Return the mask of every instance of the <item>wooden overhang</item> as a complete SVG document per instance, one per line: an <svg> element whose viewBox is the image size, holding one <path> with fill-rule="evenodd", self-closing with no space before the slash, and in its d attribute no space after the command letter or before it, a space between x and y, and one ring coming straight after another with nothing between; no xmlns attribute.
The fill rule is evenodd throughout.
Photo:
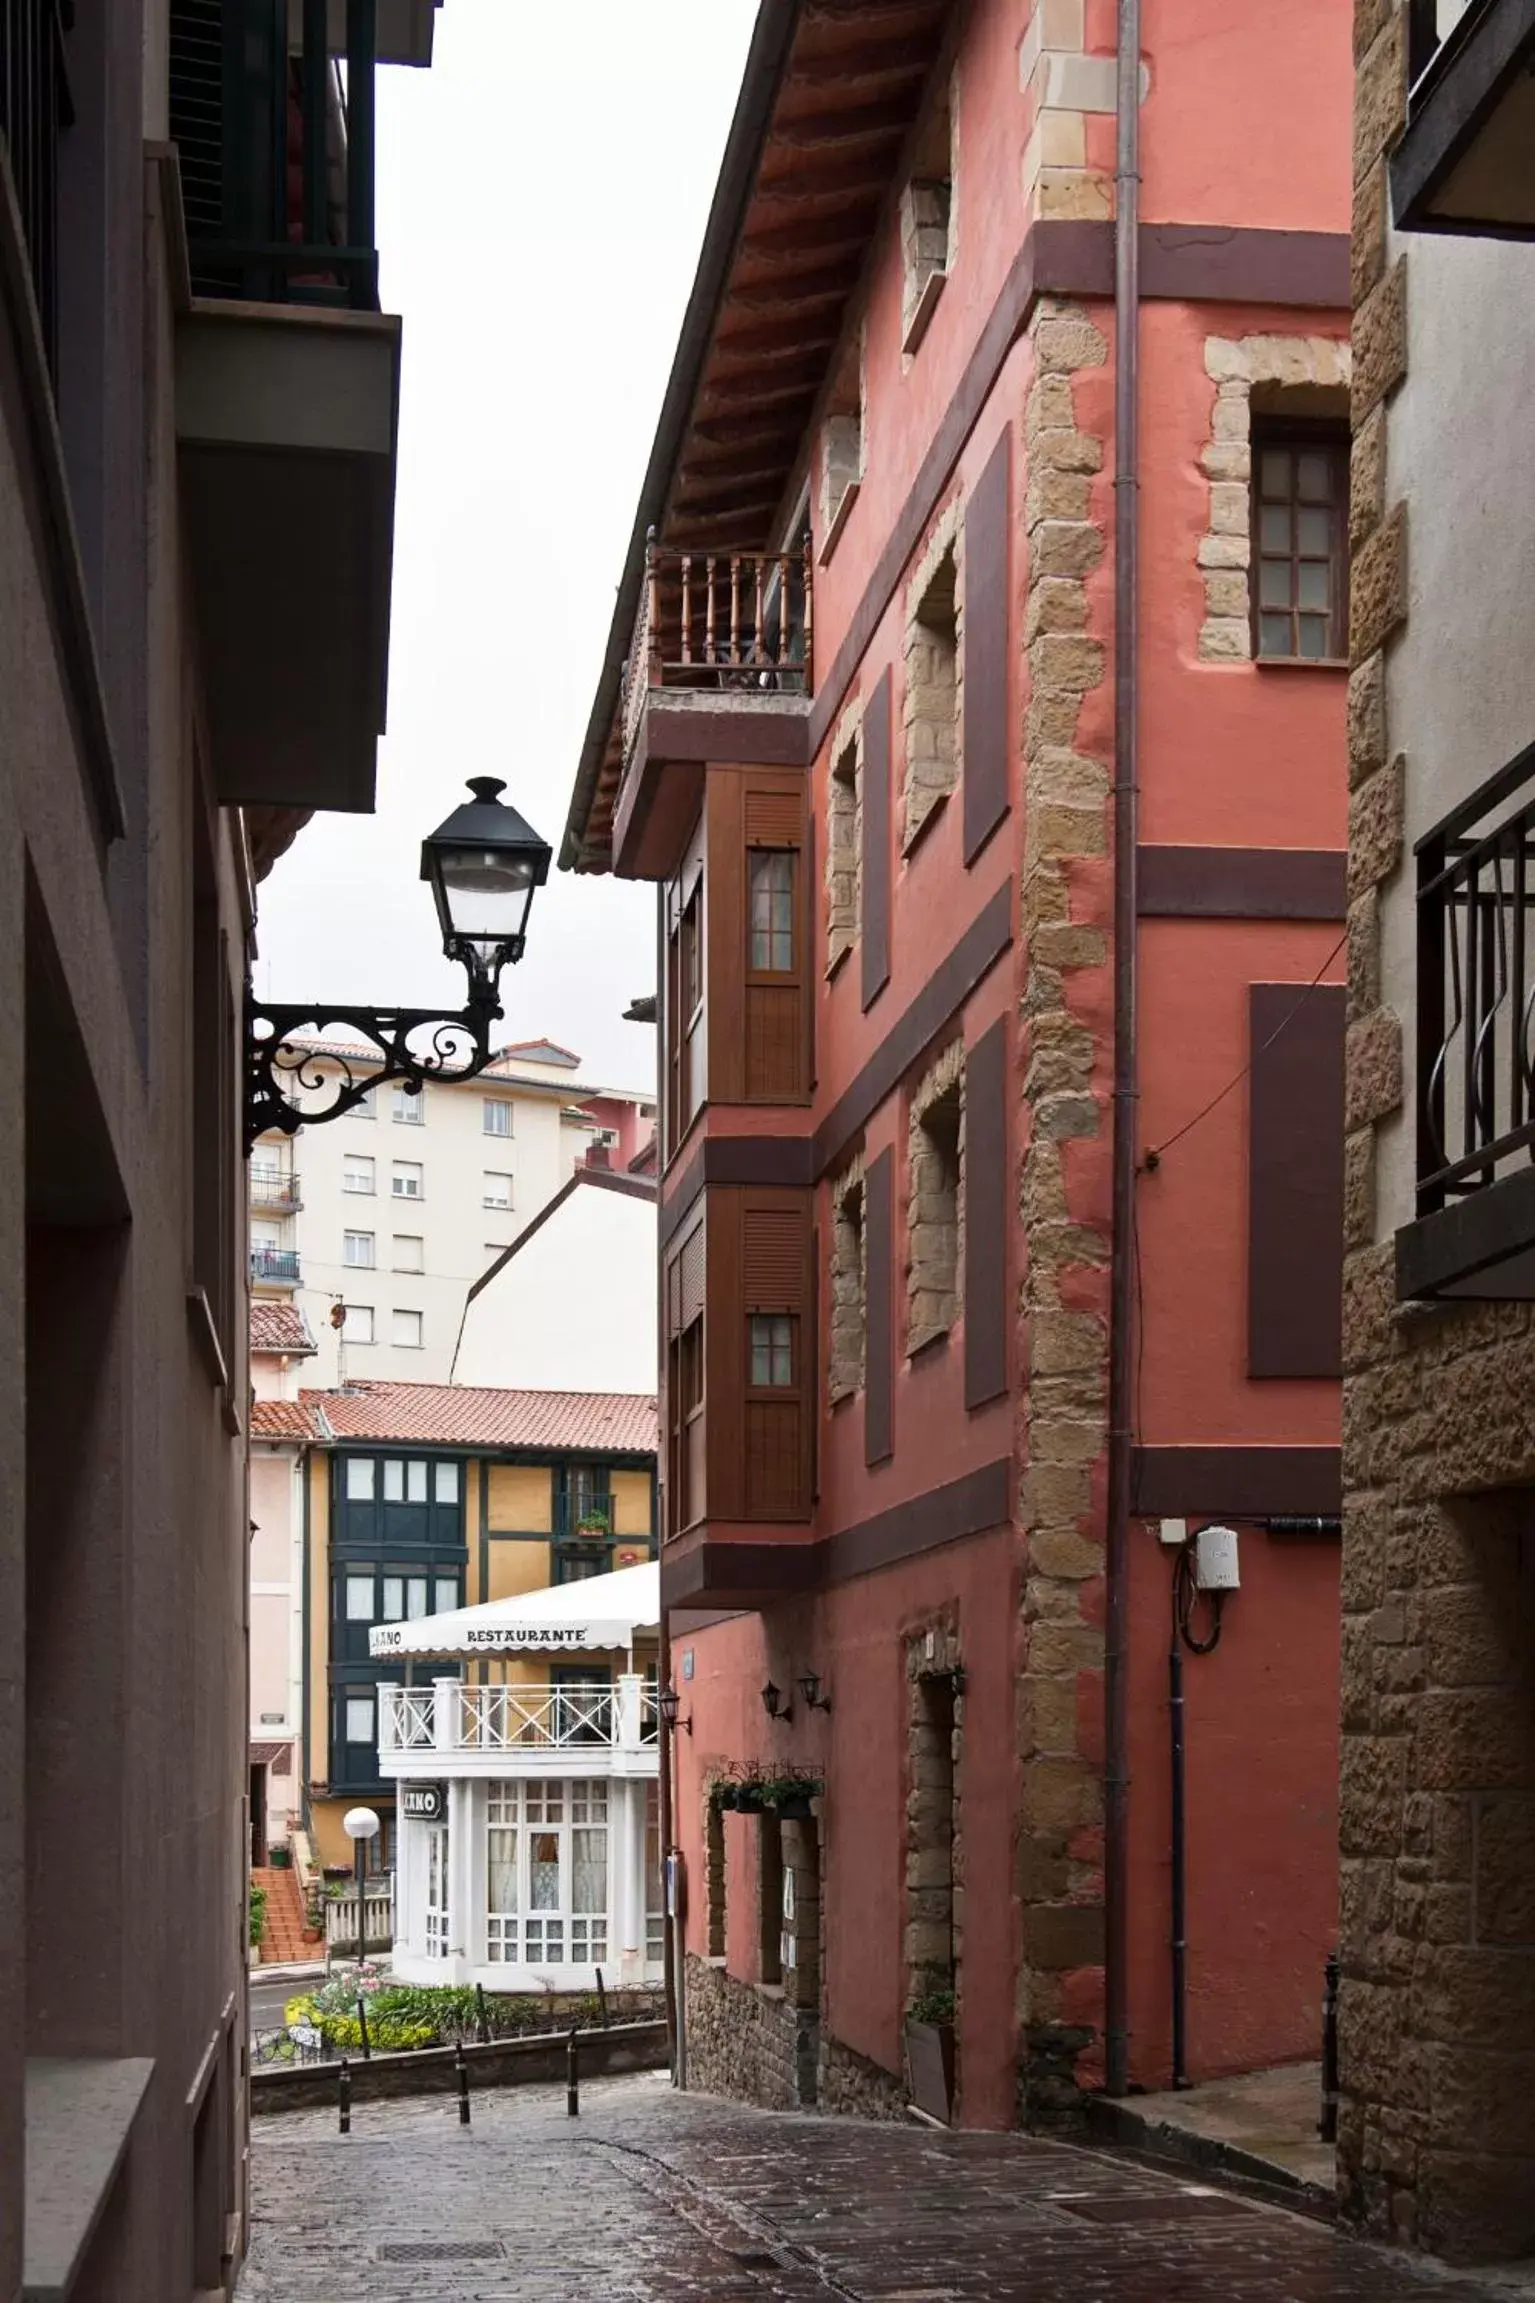
<svg viewBox="0 0 1535 2303"><path fill-rule="evenodd" d="M804 441L836 354L868 253L959 0L762 0L702 251L639 503L559 857L563 869L610 869L613 810L623 769L620 685L643 580L647 534L676 549L754 552L775 548L801 462Z"/></svg>

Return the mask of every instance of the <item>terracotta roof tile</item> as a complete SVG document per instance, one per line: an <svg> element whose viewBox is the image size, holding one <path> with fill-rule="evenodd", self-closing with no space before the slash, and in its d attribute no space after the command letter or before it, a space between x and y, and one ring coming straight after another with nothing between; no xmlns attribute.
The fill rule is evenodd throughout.
<svg viewBox="0 0 1535 2303"><path fill-rule="evenodd" d="M250 1435L255 1439L315 1441L324 1436L320 1420L310 1406L299 1400L255 1399L251 1404Z"/></svg>
<svg viewBox="0 0 1535 2303"><path fill-rule="evenodd" d="M253 1299L250 1306L250 1347L253 1352L268 1352L299 1356L313 1355L318 1348L302 1311L295 1305L263 1299Z"/></svg>
<svg viewBox="0 0 1535 2303"><path fill-rule="evenodd" d="M657 1402L654 1395L499 1389L400 1382L361 1383L342 1391L306 1391L300 1395L305 1409L320 1409L337 1439L413 1440L455 1446L654 1453L658 1446Z"/></svg>

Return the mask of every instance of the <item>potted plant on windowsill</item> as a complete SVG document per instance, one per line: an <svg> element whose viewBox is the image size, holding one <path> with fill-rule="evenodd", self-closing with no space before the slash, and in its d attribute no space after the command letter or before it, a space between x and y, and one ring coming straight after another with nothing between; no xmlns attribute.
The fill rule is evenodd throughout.
<svg viewBox="0 0 1535 2303"><path fill-rule="evenodd" d="M912 2102L917 2109L947 2125L952 2120L955 2064L955 1996L952 1986L934 1984L914 1995L908 2007L904 2026L908 2084Z"/></svg>
<svg viewBox="0 0 1535 2303"><path fill-rule="evenodd" d="M605 1512L593 1509L584 1513L577 1519L574 1532L579 1539L607 1539L611 1533L609 1518Z"/></svg>
<svg viewBox="0 0 1535 2303"><path fill-rule="evenodd" d="M767 1779L762 1786L764 1804L774 1810L781 1820L809 1820L813 1814L812 1801L821 1794L823 1786L817 1778L796 1774Z"/></svg>
<svg viewBox="0 0 1535 2303"><path fill-rule="evenodd" d="M711 1798L716 1808L722 1811L734 1811L736 1807L738 1786L734 1780L728 1777L717 1779L711 1788Z"/></svg>

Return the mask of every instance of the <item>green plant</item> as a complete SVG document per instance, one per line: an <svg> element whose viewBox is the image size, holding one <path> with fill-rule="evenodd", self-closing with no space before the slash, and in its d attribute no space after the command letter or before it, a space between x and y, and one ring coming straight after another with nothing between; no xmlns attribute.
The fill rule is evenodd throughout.
<svg viewBox="0 0 1535 2303"><path fill-rule="evenodd" d="M601 1509L593 1509L582 1514L577 1520L575 1532L579 1535L608 1535L611 1531L609 1515Z"/></svg>
<svg viewBox="0 0 1535 2303"><path fill-rule="evenodd" d="M268 1890L252 1881L249 1887L248 1914L248 1941L252 1948L258 1947L263 1933Z"/></svg>
<svg viewBox="0 0 1535 2303"><path fill-rule="evenodd" d="M941 2025L954 2023L956 2008L955 1993L951 1986L931 1985L912 1997L907 2010L907 2021Z"/></svg>
<svg viewBox="0 0 1535 2303"><path fill-rule="evenodd" d="M820 1779L809 1775L791 1773L764 1779L760 1787L762 1798L766 1806L777 1807L791 1804L805 1804L822 1793L823 1785Z"/></svg>
<svg viewBox="0 0 1535 2303"><path fill-rule="evenodd" d="M268 1851L269 1862L272 1867L283 1869L290 1869L292 1860L291 1848L285 1842L271 1846Z"/></svg>

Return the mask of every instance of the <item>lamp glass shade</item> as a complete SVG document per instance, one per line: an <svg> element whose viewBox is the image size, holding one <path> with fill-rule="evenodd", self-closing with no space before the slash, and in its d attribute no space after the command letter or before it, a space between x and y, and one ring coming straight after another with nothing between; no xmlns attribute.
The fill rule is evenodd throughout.
<svg viewBox="0 0 1535 2303"><path fill-rule="evenodd" d="M534 890L546 882L553 852L516 810L501 801L502 782L493 778L475 778L468 785L474 799L458 809L423 843L421 874L431 883L445 946L450 956L473 953L490 969L520 956Z"/></svg>
<svg viewBox="0 0 1535 2303"><path fill-rule="evenodd" d="M357 1807L347 1811L343 1819L343 1830L352 1841L373 1839L381 1829L379 1815L369 1807Z"/></svg>
<svg viewBox="0 0 1535 2303"><path fill-rule="evenodd" d="M657 1699L658 1709L663 1723L670 1729L676 1726L678 1717L680 1700L676 1689L669 1686L661 1691Z"/></svg>

